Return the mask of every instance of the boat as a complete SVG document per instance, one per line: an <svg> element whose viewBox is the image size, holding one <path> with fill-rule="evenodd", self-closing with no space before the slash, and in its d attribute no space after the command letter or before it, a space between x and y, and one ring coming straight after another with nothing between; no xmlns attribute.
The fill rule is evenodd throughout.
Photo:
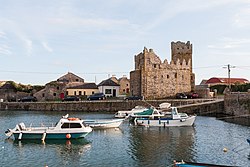
<svg viewBox="0 0 250 167"><path fill-rule="evenodd" d="M152 106L149 108L142 106L135 106L133 109L125 111L119 111L115 113L115 118L125 118L130 116L131 115L138 113L140 113L154 107ZM161 103L158 108L160 110L168 110L170 108L171 104L166 102L165 103Z"/></svg>
<svg viewBox="0 0 250 167"><path fill-rule="evenodd" d="M248 140L247 138L247 141L250 145L250 137Z"/></svg>
<svg viewBox="0 0 250 167"><path fill-rule="evenodd" d="M212 164L202 163L188 162L184 161L178 162L174 161L174 165L172 166L177 167L235 167L237 166L232 166L220 165Z"/></svg>
<svg viewBox="0 0 250 167"><path fill-rule="evenodd" d="M178 107L171 107L171 112L163 112L154 108L152 108L144 112L131 115L133 121L135 125L144 126L156 126L161 127L161 126L165 127L176 126L192 126L195 120L196 116L194 115L192 115L190 116L185 113L178 113L177 108Z"/></svg>
<svg viewBox="0 0 250 167"><path fill-rule="evenodd" d="M116 112L114 117L117 118L124 118L132 114L133 113L139 113L144 111L148 109L149 108L147 108L143 106L135 106L133 109L125 111L120 111Z"/></svg>
<svg viewBox="0 0 250 167"><path fill-rule="evenodd" d="M23 122L16 125L17 126L13 129L8 129L4 134L8 137L12 137L10 136L14 135L15 140L25 140L29 139L32 140L36 139L43 140L43 141L49 139L72 139L83 138L92 131L91 127L86 125L81 119L77 118L71 118L67 117L69 116L68 114L64 116L54 125L56 126L45 127L47 126L33 127L26 127L24 123Z"/></svg>
<svg viewBox="0 0 250 167"><path fill-rule="evenodd" d="M91 127L91 128L96 129L101 129L114 128L118 128L124 120L125 119L100 119L98 120L84 120L84 123Z"/></svg>

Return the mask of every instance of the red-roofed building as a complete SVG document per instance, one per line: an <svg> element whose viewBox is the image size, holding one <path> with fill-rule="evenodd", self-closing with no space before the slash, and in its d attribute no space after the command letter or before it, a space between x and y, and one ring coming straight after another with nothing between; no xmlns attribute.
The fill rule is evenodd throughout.
<svg viewBox="0 0 250 167"><path fill-rule="evenodd" d="M211 79L207 80L205 84L210 86L215 85L225 85L229 84L229 80L231 85L240 84L245 84L250 83L247 79L241 78L230 78L230 80L227 78L220 78L212 77L214 78L209 78Z"/></svg>

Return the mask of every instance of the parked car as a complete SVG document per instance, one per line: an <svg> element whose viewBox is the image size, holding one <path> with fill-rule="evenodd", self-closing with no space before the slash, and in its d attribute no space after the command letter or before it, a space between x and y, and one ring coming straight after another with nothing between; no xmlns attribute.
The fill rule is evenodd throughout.
<svg viewBox="0 0 250 167"><path fill-rule="evenodd" d="M79 101L80 100L79 97L75 96L66 96L66 97L61 100L64 101Z"/></svg>
<svg viewBox="0 0 250 167"><path fill-rule="evenodd" d="M89 100L104 100L106 98L104 94L102 93L96 93L91 95L86 99Z"/></svg>
<svg viewBox="0 0 250 167"><path fill-rule="evenodd" d="M197 93L193 92L188 94L187 93L187 98L194 99L195 98L199 98L199 95Z"/></svg>
<svg viewBox="0 0 250 167"><path fill-rule="evenodd" d="M18 102L36 102L37 100L37 98L33 96L26 96L28 97L24 97L20 99L18 99Z"/></svg>
<svg viewBox="0 0 250 167"><path fill-rule="evenodd" d="M126 100L140 100L144 99L140 96L129 96L124 99Z"/></svg>
<svg viewBox="0 0 250 167"><path fill-rule="evenodd" d="M176 96L177 99L187 99L187 98L186 94L182 93L177 93Z"/></svg>

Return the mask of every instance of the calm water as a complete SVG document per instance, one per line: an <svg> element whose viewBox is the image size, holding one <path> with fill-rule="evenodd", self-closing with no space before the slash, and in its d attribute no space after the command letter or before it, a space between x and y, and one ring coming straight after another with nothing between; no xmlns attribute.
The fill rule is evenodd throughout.
<svg viewBox="0 0 250 167"><path fill-rule="evenodd" d="M28 126L32 123L53 123L58 121L65 112L51 112L5 111L0 111L0 125L1 129L0 138L0 166L6 167L21 166L42 167L46 165L50 167L87 166L135 166L164 167L171 166L173 160L183 160L208 163L224 164L225 165L250 166L250 147L246 141L250 136L250 127L235 124L222 121L212 117L197 117L194 127L155 128L151 127L147 128L130 126L128 122L123 123L120 129L98 130L94 131L84 139L65 141L47 141L43 143L40 141L13 141L13 139L6 139L4 132L7 128L14 128L17 123L23 122ZM83 118L112 118L112 114L96 114L69 112L71 116ZM227 148L229 152L223 152L223 148Z"/></svg>

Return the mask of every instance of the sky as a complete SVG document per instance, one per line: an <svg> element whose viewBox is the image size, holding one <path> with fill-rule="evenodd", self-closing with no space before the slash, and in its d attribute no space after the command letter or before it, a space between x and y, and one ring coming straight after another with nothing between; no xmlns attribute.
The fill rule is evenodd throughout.
<svg viewBox="0 0 250 167"><path fill-rule="evenodd" d="M46 0L39 1L29 0L0 0L0 81L14 81L18 83L36 85L43 85L71 72L83 78L87 82L94 82L98 83L114 75L119 78L125 75L129 78L129 72L134 70L134 55L141 53L144 47L151 48L162 60L167 59L169 63L171 59L171 42L181 41L185 42L190 41L193 45L193 70L196 76L196 84L200 83L202 79L208 79L212 77L228 77L228 71L226 65L231 64L231 78L245 78L250 80L250 0L211 0L207 1L201 0L156 0L152 1L146 0Z"/></svg>

